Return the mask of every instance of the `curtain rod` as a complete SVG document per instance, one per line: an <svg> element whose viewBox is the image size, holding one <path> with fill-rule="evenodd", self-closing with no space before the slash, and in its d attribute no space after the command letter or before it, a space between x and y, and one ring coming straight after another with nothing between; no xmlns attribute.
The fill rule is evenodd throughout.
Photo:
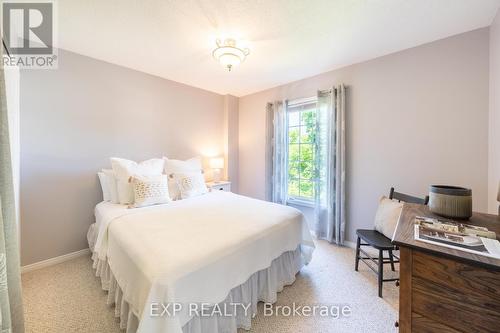
<svg viewBox="0 0 500 333"><path fill-rule="evenodd" d="M317 102L316 101L316 96L311 96L313 97L308 97L290 100L288 100L288 106L297 106L309 104Z"/></svg>
<svg viewBox="0 0 500 333"><path fill-rule="evenodd" d="M330 89L320 90L319 89L319 93L328 93L332 91L331 87ZM344 89L346 89L349 87L345 85L344 84Z"/></svg>
<svg viewBox="0 0 500 333"><path fill-rule="evenodd" d="M291 107L303 105L311 103L315 101L317 96L311 96L313 97L297 98L299 99L289 100L282 100L287 102L289 106L293 106ZM320 94L329 93L333 90L331 89L328 89L324 90L320 90L316 91L320 93ZM268 102L267 104L268 106L274 104L274 102ZM348 86L344 85L344 89L346 89L347 91ZM282 101L278 101L276 102L280 102Z"/></svg>

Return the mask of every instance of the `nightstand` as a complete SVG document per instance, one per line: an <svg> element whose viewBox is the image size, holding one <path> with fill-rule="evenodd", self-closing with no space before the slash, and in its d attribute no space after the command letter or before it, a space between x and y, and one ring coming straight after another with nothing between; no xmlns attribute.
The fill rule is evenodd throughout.
<svg viewBox="0 0 500 333"><path fill-rule="evenodd" d="M217 183L213 182L207 182L206 185L210 192L211 191L225 191L230 192L231 190L231 182L229 181L221 181Z"/></svg>

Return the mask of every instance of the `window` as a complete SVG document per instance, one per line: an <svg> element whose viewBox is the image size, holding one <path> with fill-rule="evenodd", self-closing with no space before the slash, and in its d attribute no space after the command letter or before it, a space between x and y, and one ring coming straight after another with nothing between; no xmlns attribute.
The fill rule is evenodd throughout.
<svg viewBox="0 0 500 333"><path fill-rule="evenodd" d="M290 201L299 202L311 202L314 200L315 184L315 150L316 128L316 99L308 99L299 101L291 101L287 107L288 139L288 197Z"/></svg>

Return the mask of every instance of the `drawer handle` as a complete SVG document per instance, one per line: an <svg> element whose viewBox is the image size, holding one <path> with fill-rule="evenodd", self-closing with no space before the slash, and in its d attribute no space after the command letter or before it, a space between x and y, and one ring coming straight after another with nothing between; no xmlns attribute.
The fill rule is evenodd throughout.
<svg viewBox="0 0 500 333"><path fill-rule="evenodd" d="M399 322L397 321L395 321L394 325L396 328L399 327Z"/></svg>
<svg viewBox="0 0 500 333"><path fill-rule="evenodd" d="M220 188L219 189L219 190L223 190L223 187L222 187Z"/></svg>

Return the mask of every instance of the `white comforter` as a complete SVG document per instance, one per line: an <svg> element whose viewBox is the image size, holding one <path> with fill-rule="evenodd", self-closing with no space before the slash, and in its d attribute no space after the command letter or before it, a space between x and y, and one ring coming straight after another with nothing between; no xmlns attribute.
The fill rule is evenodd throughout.
<svg viewBox="0 0 500 333"><path fill-rule="evenodd" d="M301 248L306 263L310 260L314 245L304 217L301 212L293 208L253 199L227 192L217 191L209 194L164 205L134 209L126 209L117 205L98 216L98 234L94 249L100 260L107 260L124 294L125 300L132 305L132 310L140 319L139 332L181 332L182 326L191 319L187 310L189 303L218 303L224 300L231 289L243 283L254 273L270 266L271 261L285 252ZM183 310L174 316L150 317L150 307L153 302L183 304Z"/></svg>

